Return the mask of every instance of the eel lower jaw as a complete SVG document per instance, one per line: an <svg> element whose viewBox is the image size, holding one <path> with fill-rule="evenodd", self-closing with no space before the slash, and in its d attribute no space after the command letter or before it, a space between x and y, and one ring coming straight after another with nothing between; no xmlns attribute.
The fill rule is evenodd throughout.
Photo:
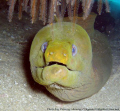
<svg viewBox="0 0 120 111"><path fill-rule="evenodd" d="M67 65L65 64L53 61L52 62L46 63L46 65L42 67L36 67L38 77L39 77L38 83L45 86L47 89L54 89L61 90L66 89L68 90L73 89L77 87L79 87L74 85L73 84L74 81L75 83L77 82L73 79L71 78L76 78L82 73L79 71L73 70L67 67ZM64 83L63 85L64 82L59 82L57 81L59 80L54 77L56 76L57 78L57 75L54 76L55 75L50 74L52 75L50 76L45 72L48 72L49 68L53 67L52 68L54 69L54 67L58 67L59 66L65 70L67 71L65 72L70 72L71 74L70 73L71 77L69 79L65 74L63 74L63 78L64 77L66 76L67 78L66 82L64 78L64 80L62 81L65 81L65 85ZM58 71L55 73L59 72L57 73L61 73L61 69L60 71L58 70L59 71L55 70L54 70L52 71ZM42 73L44 73L43 75L47 74L45 75L47 76L42 76L41 77ZM71 76L74 74L73 73L75 73L76 77L75 76ZM51 78L52 76L53 80L51 81L50 77ZM71 81L73 81L69 83L69 80ZM62 77L61 75L60 79ZM39 76L40 74L40 78ZM59 79L59 76L58 77Z"/></svg>
<svg viewBox="0 0 120 111"><path fill-rule="evenodd" d="M48 88L51 89L64 90L69 90L73 89L73 87L69 87L61 85L57 83L53 83L49 85L44 86L48 89ZM59 62L54 62L56 61L47 63L46 67L47 66L57 65L64 66L70 71L75 71L67 67L67 65Z"/></svg>
<svg viewBox="0 0 120 111"><path fill-rule="evenodd" d="M74 88L70 87L67 87L60 85L56 83L52 83L52 84L45 86L48 90L48 88L51 89L55 89L62 90L66 89L70 90Z"/></svg>

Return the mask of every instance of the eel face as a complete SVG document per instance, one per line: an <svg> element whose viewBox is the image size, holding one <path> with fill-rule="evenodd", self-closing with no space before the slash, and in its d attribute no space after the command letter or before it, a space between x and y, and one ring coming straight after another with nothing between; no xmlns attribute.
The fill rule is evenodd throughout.
<svg viewBox="0 0 120 111"><path fill-rule="evenodd" d="M33 40L30 52L30 59L31 69L32 75L35 81L40 84L45 86L48 91L61 100L66 101L73 101L88 97L95 93L98 89L99 88L96 88L99 83L99 77L98 75L93 73L92 62L92 48L89 36L83 28L76 24L64 22L63 21L62 25L59 23L52 24L45 27L38 32ZM74 30L73 28L73 24L75 28Z"/></svg>

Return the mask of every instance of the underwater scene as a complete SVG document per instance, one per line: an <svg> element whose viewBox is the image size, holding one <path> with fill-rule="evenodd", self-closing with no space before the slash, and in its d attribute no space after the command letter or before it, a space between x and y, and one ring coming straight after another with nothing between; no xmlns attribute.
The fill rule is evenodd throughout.
<svg viewBox="0 0 120 111"><path fill-rule="evenodd" d="M120 0L0 0L0 111L94 111L105 111L120 111Z"/></svg>

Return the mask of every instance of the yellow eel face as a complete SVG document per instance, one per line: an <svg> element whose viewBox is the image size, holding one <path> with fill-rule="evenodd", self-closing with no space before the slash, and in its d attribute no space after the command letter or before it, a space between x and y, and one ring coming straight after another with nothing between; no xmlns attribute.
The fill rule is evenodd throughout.
<svg viewBox="0 0 120 111"><path fill-rule="evenodd" d="M92 62L92 51L90 39L88 35L84 29L78 25L71 23L63 22L62 24L58 23L53 24L45 27L38 32L33 40L30 52L30 59L31 69L32 75L35 81L40 84L45 86L49 92L50 92L55 96L64 101L72 101L77 100L82 98L78 97L66 98L66 94L67 92L69 96L72 95L77 94L75 90L79 90L77 88L84 89L83 85L84 86L91 82L92 80L90 79L92 67L91 60ZM73 27L74 24L74 29Z"/></svg>

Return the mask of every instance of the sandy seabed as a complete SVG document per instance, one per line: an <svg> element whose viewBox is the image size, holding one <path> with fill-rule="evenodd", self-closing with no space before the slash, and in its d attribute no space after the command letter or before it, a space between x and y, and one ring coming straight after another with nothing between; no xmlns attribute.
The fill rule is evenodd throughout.
<svg viewBox="0 0 120 111"><path fill-rule="evenodd" d="M14 16L13 20L10 24L7 19L7 11L0 11L0 111L82 111L94 111L92 110L97 111L99 110L104 111L119 111L120 109L120 31L120 27L119 25L115 27L114 31L109 36L109 40L112 51L113 59L113 65L112 74L107 82L103 88L96 94L88 98L78 101L70 103L66 103L59 100L53 96L42 86L34 82L31 75L29 61L29 52L31 43L34 37L38 30L39 30L43 27L42 22L38 22L32 25L30 22L30 18L29 16L24 14L23 20L19 21L16 13Z"/></svg>

